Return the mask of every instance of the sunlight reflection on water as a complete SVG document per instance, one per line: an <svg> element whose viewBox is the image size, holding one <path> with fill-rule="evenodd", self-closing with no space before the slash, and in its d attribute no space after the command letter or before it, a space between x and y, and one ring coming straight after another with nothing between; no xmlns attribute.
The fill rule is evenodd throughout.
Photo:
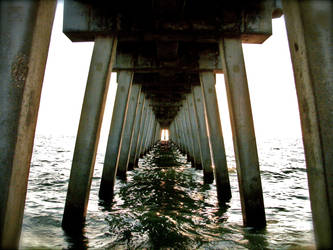
<svg viewBox="0 0 333 250"><path fill-rule="evenodd" d="M48 137L40 136L36 138L30 175L21 242L21 248L39 247L60 248L90 247L95 248L110 248L114 247L133 248L169 247L180 248L212 248L216 249L239 248L267 248L272 249L313 244L313 232L302 143L298 140L268 141L258 145L267 224L266 230L256 230L242 227L242 218L238 190L237 175L235 169L235 162L229 149L227 149L229 172L233 196L230 202L220 209L217 202L215 186L202 184L202 172L194 169L186 162L186 157L175 151L175 156L168 154L160 156L158 151L150 154L140 161L140 167L130 172L127 181L117 181L115 188L115 198L111 207L103 205L98 198L98 192L104 157L98 154L91 189L86 226L82 235L72 237L65 234L61 228L61 222L71 164L75 137ZM171 167L157 165L174 160L179 163Z"/></svg>

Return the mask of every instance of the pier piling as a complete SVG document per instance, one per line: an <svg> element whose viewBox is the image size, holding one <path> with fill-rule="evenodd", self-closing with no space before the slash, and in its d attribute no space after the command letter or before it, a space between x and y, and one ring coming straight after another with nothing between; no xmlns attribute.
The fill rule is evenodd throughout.
<svg viewBox="0 0 333 250"><path fill-rule="evenodd" d="M193 136L194 154L196 157L195 162L195 166L193 166L197 169L202 169L201 156L201 152L199 140L199 134L196 116L195 113L194 105L193 100L193 96L192 94L188 94L186 99L186 103L188 106L188 113L190 121L192 134Z"/></svg>
<svg viewBox="0 0 333 250"><path fill-rule="evenodd" d="M216 93L215 86L215 74L212 72L201 72L200 75L202 91L203 92L204 106L206 111L207 119L207 129L209 130L212 159L215 167L214 169L218 200L223 203L231 199L231 189L229 181L228 169L227 164L221 125Z"/></svg>
<svg viewBox="0 0 333 250"><path fill-rule="evenodd" d="M113 191L117 170L117 162L119 155L119 151L121 142L121 138L124 130L124 125L126 122L126 116L133 77L133 72L129 71L120 71L118 77L118 84L116 96L113 111L106 151L105 155L103 171L100 185L99 196L102 199L106 201L111 201L113 198Z"/></svg>
<svg viewBox="0 0 333 250"><path fill-rule="evenodd" d="M200 143L201 152L202 154L201 156L202 166L204 174L204 182L207 183L212 183L214 179L214 174L212 166L212 162L210 149L209 142L209 137L207 127L205 109L204 111L203 95L202 91L201 86L194 86L193 89L194 103L195 105L196 115L198 123Z"/></svg>
<svg viewBox="0 0 333 250"><path fill-rule="evenodd" d="M43 1L0 1L0 14L1 18L0 27L0 79L0 194L0 249L16 249L19 245L28 180L40 99L52 28L56 5L56 1Z"/></svg>
<svg viewBox="0 0 333 250"><path fill-rule="evenodd" d="M120 147L119 152L119 156L117 162L117 176L123 179L126 179L126 174L128 167L129 156L131 143L132 142L135 118L137 110L139 96L141 88L141 85L137 84L133 84L131 88L131 91L128 105L128 109L126 115L126 122L124 125L124 131L122 135Z"/></svg>
<svg viewBox="0 0 333 250"><path fill-rule="evenodd" d="M135 156L137 148L137 146L140 134L141 121L144 108L145 99L144 94L145 93L141 92L138 104L135 121L134 127L133 138L131 142L131 147L129 159L128 169L130 170L134 168L135 166Z"/></svg>
<svg viewBox="0 0 333 250"><path fill-rule="evenodd" d="M333 155L332 151L333 147L333 70L333 1L317 1L313 0L303 1L298 1L283 1L283 6L294 74L300 114L304 148L305 154L312 213L315 237L318 249L333 249Z"/></svg>
<svg viewBox="0 0 333 250"><path fill-rule="evenodd" d="M105 104L113 62L115 58L117 43L117 37L105 37L101 38L97 38L95 42L87 83L81 114L72 163L71 171L62 223L62 227L66 230L80 230L84 225L88 202L90 189L95 162Z"/></svg>
<svg viewBox="0 0 333 250"><path fill-rule="evenodd" d="M237 170L243 217L244 226L258 227L262 227L266 226L266 222L261 182L257 149L249 94L246 74L241 41L239 38L223 38L219 43L225 79L230 116L233 138Z"/></svg>

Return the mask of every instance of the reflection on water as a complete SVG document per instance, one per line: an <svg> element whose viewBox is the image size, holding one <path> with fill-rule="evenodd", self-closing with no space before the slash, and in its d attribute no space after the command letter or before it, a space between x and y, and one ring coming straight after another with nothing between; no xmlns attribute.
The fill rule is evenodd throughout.
<svg viewBox="0 0 333 250"><path fill-rule="evenodd" d="M91 189L86 225L83 231L73 235L67 234L60 228L67 187L74 144L74 138L70 137L53 138L39 137L36 142L31 169L21 244L22 248L39 248L43 247L75 249L82 248L149 248L158 249L162 248L191 249L195 248L216 249L242 248L247 249L273 249L297 246L301 247L313 244L313 236L305 170L301 144L297 141L284 142L270 141L258 146L266 211L267 228L263 230L243 228L234 158L229 157L231 152L227 152L230 178L233 196L229 203L219 206L217 201L215 184L204 185L202 171L194 170L174 145L161 147L157 146L139 162L140 167L129 172L127 181L116 181L114 202L107 204L98 199L98 191L104 156L98 155L96 167Z"/></svg>
<svg viewBox="0 0 333 250"><path fill-rule="evenodd" d="M214 239L218 235L223 234L223 228L215 227L219 223L223 223L226 207L220 209L207 201L202 193L210 187L199 183L193 174L193 170L182 161L175 147L172 146L166 149L155 147L151 154L147 156L142 166L131 173L128 182L121 186L118 194L107 218L110 228L110 232L116 239L110 246L116 246L120 244L126 244L126 247L134 248L139 247L152 247L156 249L163 247L186 248L191 248L199 246ZM208 232L204 227L209 228Z"/></svg>

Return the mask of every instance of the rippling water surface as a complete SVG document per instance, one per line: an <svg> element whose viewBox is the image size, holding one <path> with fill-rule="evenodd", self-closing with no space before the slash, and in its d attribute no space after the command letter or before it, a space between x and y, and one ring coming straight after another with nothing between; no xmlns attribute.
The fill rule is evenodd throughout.
<svg viewBox="0 0 333 250"><path fill-rule="evenodd" d="M98 191L103 164L104 156L98 154L91 191L86 224L83 234L74 236L66 235L61 228L61 222L72 158L75 139L74 137L57 137L37 136L35 144L30 174L21 241L21 248L134 248L223 249L284 249L310 246L314 244L311 214L302 144L300 140L271 140L258 145L262 183L263 187L267 226L265 230L256 230L243 227L234 158L230 149L227 153L229 173L233 196L230 202L219 207L216 196L216 189L214 184L204 186L202 172L191 168L191 166L175 147L170 147L168 151L157 147L142 159L140 159L139 168L129 172L127 181L117 181L115 188L115 196L113 204L103 204L98 198Z"/></svg>

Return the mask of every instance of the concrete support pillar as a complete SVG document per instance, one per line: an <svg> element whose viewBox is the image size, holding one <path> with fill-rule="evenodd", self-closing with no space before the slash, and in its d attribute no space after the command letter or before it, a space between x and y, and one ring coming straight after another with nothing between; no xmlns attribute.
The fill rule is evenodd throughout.
<svg viewBox="0 0 333 250"><path fill-rule="evenodd" d="M179 113L177 121L177 125L180 133L180 141L181 149L183 154L187 154L186 145L185 137L184 132L183 126L181 120L181 114L182 110L180 110Z"/></svg>
<svg viewBox="0 0 333 250"><path fill-rule="evenodd" d="M187 138L188 138L189 148L190 162L191 160L192 167L195 167L197 163L197 157L199 157L195 155L194 144L193 138L192 129L189 117L189 112L187 102L185 99L183 102L184 116L185 126Z"/></svg>
<svg viewBox="0 0 333 250"><path fill-rule="evenodd" d="M192 134L194 151L195 159L195 166L193 166L197 169L202 169L201 156L201 152L199 140L199 134L196 116L195 113L194 105L193 101L193 97L192 93L190 94L188 94L187 97L186 103L188 107L188 113L190 121L191 128Z"/></svg>
<svg viewBox="0 0 333 250"><path fill-rule="evenodd" d="M244 225L258 228L266 225L264 206L261 183L257 150L256 141L252 116L251 106L244 61L241 40L238 38L223 38L219 44L225 78L233 137L238 177L241 201L243 218Z"/></svg>
<svg viewBox="0 0 333 250"><path fill-rule="evenodd" d="M63 229L70 231L82 229L85 219L89 197L90 188L93 174L100 132L109 82L112 69L112 65L114 61L116 52L117 40L115 37L96 38L91 62L85 94L82 108L80 121L77 135L67 195L62 224Z"/></svg>
<svg viewBox="0 0 333 250"><path fill-rule="evenodd" d="M184 150L184 153L187 154L187 159L190 160L189 157L189 145L188 138L186 134L185 124L184 119L184 109L182 108L179 114L179 124L182 135L183 140L182 141L183 146Z"/></svg>
<svg viewBox="0 0 333 250"><path fill-rule="evenodd" d="M201 156L202 164L204 175L204 182L207 183L212 183L214 179L214 175L212 165L211 155L210 150L208 133L206 121L204 107L202 90L200 86L194 86L193 89L193 95L196 113L196 115L198 123L199 134L200 140L200 146L202 155Z"/></svg>
<svg viewBox="0 0 333 250"><path fill-rule="evenodd" d="M129 158L130 154L132 138L133 138L134 122L137 110L139 97L141 89L141 85L139 84L133 84L131 90L126 117L126 122L124 125L124 131L121 139L119 155L117 163L117 176L122 177L120 178L126 179L126 174L128 167Z"/></svg>
<svg viewBox="0 0 333 250"><path fill-rule="evenodd" d="M311 204L315 238L318 249L333 249L333 243L333 128L333 33L333 1L318 1L314 0L300 1L283 1L283 7L294 73L300 113L308 179Z"/></svg>
<svg viewBox="0 0 333 250"><path fill-rule="evenodd" d="M183 153L183 149L182 142L181 132L179 126L179 125L178 121L177 116L174 121L175 129L176 136L178 145L181 152L182 153Z"/></svg>
<svg viewBox="0 0 333 250"><path fill-rule="evenodd" d="M188 132L188 128L186 120L186 113L185 108L183 103L183 105L181 115L181 119L183 132L185 139L186 152L187 156L187 160L193 164L193 160L192 145L190 140L190 136Z"/></svg>
<svg viewBox="0 0 333 250"><path fill-rule="evenodd" d="M107 145L102 176L100 185L99 196L102 200L111 201L113 197L113 192L115 181L117 169L117 162L123 129L125 123L129 97L130 94L133 76L133 72L125 71L120 71L118 77L118 84L111 123Z"/></svg>
<svg viewBox="0 0 333 250"><path fill-rule="evenodd" d="M154 143L156 134L157 126L157 124L156 119L154 114L154 122L152 132L150 138L149 146L149 150L150 150Z"/></svg>
<svg viewBox="0 0 333 250"><path fill-rule="evenodd" d="M154 144L158 142L159 141L161 136L160 137L161 131L161 129L159 124L157 121L156 132L155 130Z"/></svg>
<svg viewBox="0 0 333 250"><path fill-rule="evenodd" d="M148 150L149 146L150 139L152 131L154 124L154 115L152 110L150 108L150 114L149 125L148 125L145 139L143 149L143 154L146 154Z"/></svg>
<svg viewBox="0 0 333 250"><path fill-rule="evenodd" d="M173 143L177 143L177 140L175 134L174 120L170 125L168 129L169 133L169 140L175 142Z"/></svg>
<svg viewBox="0 0 333 250"><path fill-rule="evenodd" d="M143 131L143 132L140 144L139 151L139 156L142 157L144 152L145 143L147 135L147 131L149 127L150 123L151 115L151 110L148 104L147 107L145 121Z"/></svg>
<svg viewBox="0 0 333 250"><path fill-rule="evenodd" d="M0 84L0 188L0 249L13 249L18 248L24 209L30 165L41 92L55 10L56 1L0 1L0 14L1 18L0 27L0 75L1 79Z"/></svg>
<svg viewBox="0 0 333 250"><path fill-rule="evenodd" d="M173 139L174 141L177 145L179 149L180 150L181 150L180 145L180 138L179 131L177 125L177 117L176 115L175 120L174 118L172 125L173 123Z"/></svg>
<svg viewBox="0 0 333 250"><path fill-rule="evenodd" d="M214 72L200 72L200 78L203 95L204 103L207 119L207 127L209 131L212 159L214 163L215 169L215 178L217 190L217 196L219 201L223 203L231 199L231 189L229 181L228 171L225 151L222 130L215 87L215 76Z"/></svg>
<svg viewBox="0 0 333 250"><path fill-rule="evenodd" d="M144 136L144 131L146 127L147 118L149 102L146 98L145 100L144 107L143 106L143 111L142 115L140 128L138 141L137 143L134 161L136 167L138 165L138 161L141 153L141 147Z"/></svg>
<svg viewBox="0 0 333 250"><path fill-rule="evenodd" d="M130 170L134 168L135 164L135 155L137 148L138 141L139 137L141 122L143 114L144 106L145 101L143 92L141 92L136 115L134 127L134 133L133 138L131 144L131 148L129 160L128 169Z"/></svg>

